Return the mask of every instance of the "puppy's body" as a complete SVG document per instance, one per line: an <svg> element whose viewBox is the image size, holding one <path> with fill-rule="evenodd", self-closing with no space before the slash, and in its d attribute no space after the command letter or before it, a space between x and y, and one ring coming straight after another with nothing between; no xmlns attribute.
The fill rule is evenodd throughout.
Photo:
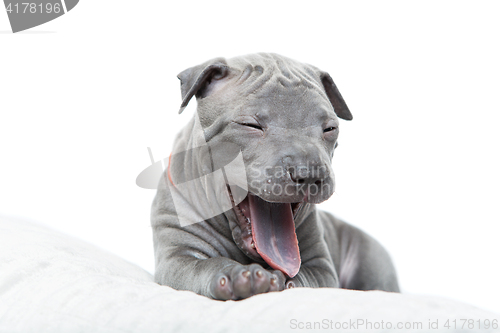
<svg viewBox="0 0 500 333"><path fill-rule="evenodd" d="M330 214L316 209L314 205L329 198L334 190L334 177L330 166L338 135L338 117L349 120L352 116L337 88L328 74L315 68L275 54L258 54L226 60L219 58L179 73L184 108L194 95L198 101L198 111L194 118L178 135L168 169L161 179L152 210L152 221L156 262L155 278L158 283L184 290L189 290L216 299L241 299L255 294L292 287L337 287L353 289L399 291L396 275L388 254L376 241L358 229L337 219Z"/></svg>

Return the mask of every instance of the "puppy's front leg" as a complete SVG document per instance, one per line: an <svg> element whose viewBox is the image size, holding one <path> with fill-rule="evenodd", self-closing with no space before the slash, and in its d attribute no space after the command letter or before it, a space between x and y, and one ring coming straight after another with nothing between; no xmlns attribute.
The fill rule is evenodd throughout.
<svg viewBox="0 0 500 333"><path fill-rule="evenodd" d="M196 293L218 300L231 300L243 299L261 293L283 290L285 285L285 275L280 271L269 271L257 264L244 265L232 259L220 256L214 250L213 246L195 235L184 230L166 227L158 227L154 236L156 260L155 281L160 284L181 290L190 290ZM192 244L189 246L179 244L178 240L182 240L182 244Z"/></svg>

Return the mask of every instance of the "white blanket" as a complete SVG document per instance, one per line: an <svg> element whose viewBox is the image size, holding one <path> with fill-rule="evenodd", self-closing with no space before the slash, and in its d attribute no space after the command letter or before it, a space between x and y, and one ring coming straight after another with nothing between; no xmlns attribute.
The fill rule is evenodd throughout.
<svg viewBox="0 0 500 333"><path fill-rule="evenodd" d="M143 333L166 332L285 332L306 330L367 332L390 331L410 331L451 332L472 327L472 331L492 331L500 316L466 304L439 298L372 291L366 292L328 288L316 289L302 288L255 296L243 301L233 301L223 302L211 300L188 291L178 291L154 283L150 274L142 269L118 257L79 240L36 224L0 217L0 332L10 333L21 332L139 332ZM484 329L489 324L490 329Z"/></svg>

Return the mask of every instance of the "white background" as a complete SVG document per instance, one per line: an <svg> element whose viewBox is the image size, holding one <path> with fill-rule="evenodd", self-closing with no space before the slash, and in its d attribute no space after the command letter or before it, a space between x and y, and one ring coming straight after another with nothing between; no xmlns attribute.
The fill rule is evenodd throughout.
<svg viewBox="0 0 500 333"><path fill-rule="evenodd" d="M153 272L154 266L149 213L154 191L137 188L134 178L151 163L146 149L151 146L156 160L168 156L176 132L194 115L195 102L181 115L176 114L181 101L177 73L187 68L219 56L229 57L256 52L275 52L314 65L330 73L354 115L354 121L341 123L340 143L333 161L337 179L337 193L323 207L371 234L387 248L394 260L403 292L447 297L500 312L499 172L500 114L500 37L499 2L489 1L372 1L301 1L198 2L136 1L82 1L65 16L21 34L11 34L6 12L0 9L0 213L38 221L98 245Z"/></svg>

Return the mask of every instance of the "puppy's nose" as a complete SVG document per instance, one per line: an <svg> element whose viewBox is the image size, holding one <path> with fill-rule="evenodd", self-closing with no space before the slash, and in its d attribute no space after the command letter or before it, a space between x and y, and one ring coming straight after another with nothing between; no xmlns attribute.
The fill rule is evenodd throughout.
<svg viewBox="0 0 500 333"><path fill-rule="evenodd" d="M321 166L313 165L300 165L296 166L291 166L287 168L291 178L293 181L299 184L314 184L318 185L321 184L322 180L327 177L326 168Z"/></svg>

